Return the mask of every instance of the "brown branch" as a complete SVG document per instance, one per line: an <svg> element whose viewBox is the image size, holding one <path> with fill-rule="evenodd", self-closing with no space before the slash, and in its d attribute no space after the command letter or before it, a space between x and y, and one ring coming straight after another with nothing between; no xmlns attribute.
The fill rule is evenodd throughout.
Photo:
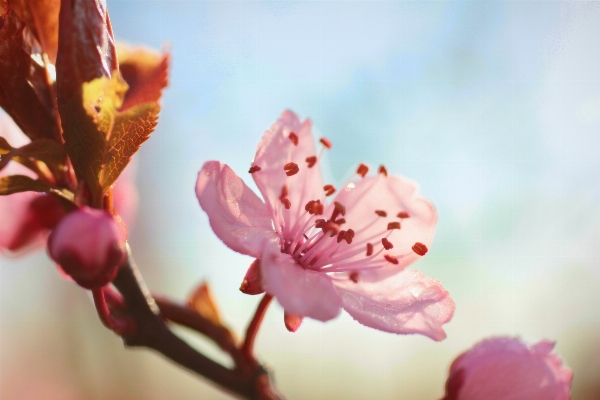
<svg viewBox="0 0 600 400"><path fill-rule="evenodd" d="M257 363L250 374L240 370L233 371L210 359L197 351L173 333L164 322L159 313L158 307L145 285L131 257L126 264L122 266L113 284L123 295L126 305L124 312L135 321L136 325L135 333L123 338L126 346L151 348L177 364L206 378L226 390L243 398L250 399L279 399L278 395L271 386L267 371Z"/></svg>

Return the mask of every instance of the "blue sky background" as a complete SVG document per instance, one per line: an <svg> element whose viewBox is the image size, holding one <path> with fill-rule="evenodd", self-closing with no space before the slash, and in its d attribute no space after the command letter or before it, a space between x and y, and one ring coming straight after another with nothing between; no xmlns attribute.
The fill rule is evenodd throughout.
<svg viewBox="0 0 600 400"><path fill-rule="evenodd" d="M532 343L542 339L557 340L557 350L575 371L575 398L594 400L600 391L597 381L600 368L600 164L600 2L268 2L140 1L108 0L116 39L172 51L171 85L165 93L159 127L140 153L138 182L141 196L140 218L130 240L140 268L152 289L182 299L202 278L211 282L226 319L241 333L258 300L237 292L250 258L231 252L214 236L193 192L196 174L206 160L216 159L228 164L250 184L247 171L261 135L287 107L313 120L317 134L330 138L335 146L326 158L325 180L340 185L360 162L386 165L389 171L419 181L422 193L436 205L439 215L438 233L429 254L413 266L440 280L456 300L457 309L445 342L437 343L423 337L396 336L364 328L345 315L327 324L307 320L295 335L284 330L280 306L270 309L257 344L259 353L275 370L278 384L291 398L343 398L438 399L442 394L446 371L454 357L482 338L497 335L518 335ZM76 399L151 399L228 398L149 353L123 351L119 340L100 326L84 293L59 278L42 253L22 259L2 261L1 392L9 398L27 398L25 370L52 386L56 381ZM219 356L201 340L198 345Z"/></svg>

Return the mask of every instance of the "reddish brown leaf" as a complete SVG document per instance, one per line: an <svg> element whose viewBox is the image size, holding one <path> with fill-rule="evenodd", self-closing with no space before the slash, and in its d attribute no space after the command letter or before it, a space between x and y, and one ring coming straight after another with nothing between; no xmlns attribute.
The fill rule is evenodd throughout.
<svg viewBox="0 0 600 400"><path fill-rule="evenodd" d="M23 175L14 175L10 176L0 177L0 195L9 195L15 193L28 191L45 192L50 192L52 188L49 186L39 181Z"/></svg>
<svg viewBox="0 0 600 400"><path fill-rule="evenodd" d="M44 138L58 139L60 135L52 100L53 96L53 90L50 77L44 64L41 47L31 32L19 18L15 11L11 9L2 17L0 12L0 105L10 115L25 134L31 139Z"/></svg>
<svg viewBox="0 0 600 400"><path fill-rule="evenodd" d="M200 315L218 325L222 325L222 319L219 312L211 290L207 284L204 282L197 287L187 300L187 305L197 311Z"/></svg>
<svg viewBox="0 0 600 400"><path fill-rule="evenodd" d="M130 87L125 96L121 110L125 110L137 105L148 102L154 103L158 102L162 94L162 90L168 85L168 73L170 58L169 54L164 53L162 54L153 50L145 48L136 48L130 47L124 44L119 44L117 48L118 52L119 66L121 74Z"/></svg>
<svg viewBox="0 0 600 400"><path fill-rule="evenodd" d="M25 165L26 166L30 165L29 158L44 162L52 171L55 171L64 168L66 161L66 154L63 149L62 146L55 141L50 139L37 139L19 148L11 148L6 154L2 155L0 162L0 170L6 166L8 162L12 159ZM4 147L1 140L0 141L0 148ZM0 153L4 151L0 149Z"/></svg>
<svg viewBox="0 0 600 400"><path fill-rule="evenodd" d="M55 64L58 45L58 18L60 6L60 0L11 0L11 5L22 21L24 21L29 29L34 35L41 45L44 52L48 55L49 61L53 64Z"/></svg>
<svg viewBox="0 0 600 400"><path fill-rule="evenodd" d="M103 193L112 185L143 141L147 139L156 125L159 108L157 103L144 103L119 112L123 104L123 99L128 87L119 74L112 30L105 3L100 0L62 0L60 13L59 46L57 60L58 105L61 116L66 150L79 177L84 179L88 185L94 203L101 201Z"/></svg>
<svg viewBox="0 0 600 400"><path fill-rule="evenodd" d="M240 291L246 294L253 295L264 293L265 291L262 286L262 277L260 269L260 259L255 259L252 263L247 271L243 281L240 287Z"/></svg>

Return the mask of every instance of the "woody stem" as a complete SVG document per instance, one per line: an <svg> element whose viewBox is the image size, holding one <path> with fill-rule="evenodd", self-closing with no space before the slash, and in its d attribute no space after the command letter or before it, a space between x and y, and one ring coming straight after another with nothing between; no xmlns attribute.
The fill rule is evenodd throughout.
<svg viewBox="0 0 600 400"><path fill-rule="evenodd" d="M273 297L273 296L267 293L261 300L249 325L246 332L246 336L243 344L241 350L245 357L249 360L254 360L253 350L255 339L267 309Z"/></svg>

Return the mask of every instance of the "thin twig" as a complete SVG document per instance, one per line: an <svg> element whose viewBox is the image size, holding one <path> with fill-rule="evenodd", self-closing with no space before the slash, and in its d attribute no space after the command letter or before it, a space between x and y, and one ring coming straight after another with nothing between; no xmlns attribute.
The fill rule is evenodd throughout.
<svg viewBox="0 0 600 400"><path fill-rule="evenodd" d="M261 300L249 325L247 329L245 340L242 346L241 350L243 354L247 359L251 361L255 360L253 350L255 339L265 314L268 307L273 297L273 296L267 293Z"/></svg>
<svg viewBox="0 0 600 400"><path fill-rule="evenodd" d="M200 353L170 331L159 313L159 308L147 289L131 257L129 257L127 263L121 267L117 276L113 283L123 296L126 304L124 313L135 320L137 328L134 334L123 338L126 346L139 346L153 349L172 361L208 379L222 388L241 397L248 399L280 399L271 385L267 371L257 363L251 373L244 373L240 370L233 371L212 360Z"/></svg>

